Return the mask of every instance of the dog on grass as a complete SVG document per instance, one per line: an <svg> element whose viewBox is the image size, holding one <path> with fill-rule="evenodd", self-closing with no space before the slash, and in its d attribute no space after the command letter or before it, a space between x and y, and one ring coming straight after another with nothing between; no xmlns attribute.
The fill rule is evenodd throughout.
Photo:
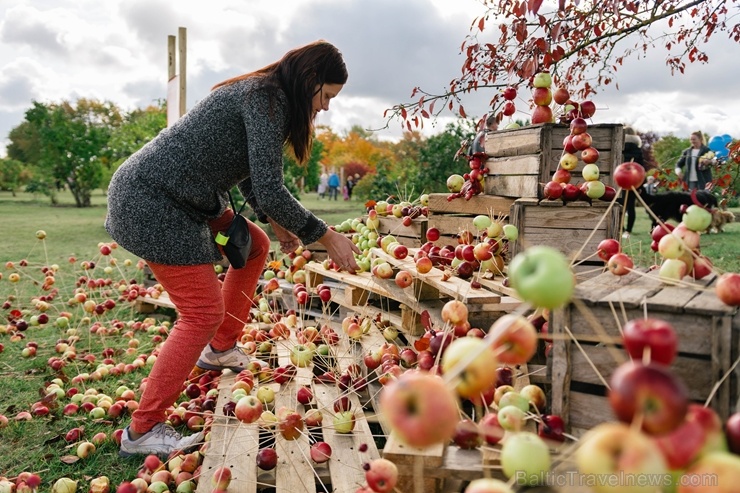
<svg viewBox="0 0 740 493"><path fill-rule="evenodd" d="M664 222L672 219L679 223L682 219L682 214L681 210L682 206L689 206L694 204L691 193L687 192L673 191L649 195L642 188L641 195L645 203L660 220ZM717 198L710 192L702 190L696 192L696 199L704 206L711 210L718 208ZM652 225L653 229L658 223L655 219L651 214Z"/></svg>
<svg viewBox="0 0 740 493"><path fill-rule="evenodd" d="M709 233L720 233L724 232L724 225L735 222L735 214L732 212L727 210L727 199L723 199L719 204L719 208L711 210L712 214L712 221L707 231Z"/></svg>

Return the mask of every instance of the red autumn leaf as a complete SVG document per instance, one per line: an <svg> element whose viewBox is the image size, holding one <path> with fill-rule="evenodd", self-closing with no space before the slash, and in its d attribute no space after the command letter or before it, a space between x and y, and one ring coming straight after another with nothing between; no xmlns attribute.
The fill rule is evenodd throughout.
<svg viewBox="0 0 740 493"><path fill-rule="evenodd" d="M479 31L483 31L484 30L485 22L485 18L483 17L481 17L478 23L478 29Z"/></svg>
<svg viewBox="0 0 740 493"><path fill-rule="evenodd" d="M366 202L364 204L366 208L375 207L376 203L377 204L375 200L370 200Z"/></svg>
<svg viewBox="0 0 740 493"><path fill-rule="evenodd" d="M429 339L424 338L420 338L422 339L419 339L413 343L414 347L417 351L423 351L427 349L428 349L430 344Z"/></svg>
<svg viewBox="0 0 740 493"><path fill-rule="evenodd" d="M420 314L421 322L422 326L427 330L431 330L432 326L431 316L427 310L425 310Z"/></svg>

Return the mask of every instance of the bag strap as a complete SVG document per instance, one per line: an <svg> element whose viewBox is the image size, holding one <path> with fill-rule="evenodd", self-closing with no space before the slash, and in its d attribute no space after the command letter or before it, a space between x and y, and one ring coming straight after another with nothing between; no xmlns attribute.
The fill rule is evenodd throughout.
<svg viewBox="0 0 740 493"><path fill-rule="evenodd" d="M237 212L237 209L231 193L230 191L227 191L229 198L231 206L231 207L237 215L241 214L247 202L245 200Z"/></svg>

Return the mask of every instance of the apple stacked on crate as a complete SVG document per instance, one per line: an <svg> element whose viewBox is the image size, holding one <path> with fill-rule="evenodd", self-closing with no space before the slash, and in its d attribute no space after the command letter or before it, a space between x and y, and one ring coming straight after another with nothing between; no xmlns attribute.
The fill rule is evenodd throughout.
<svg viewBox="0 0 740 493"><path fill-rule="evenodd" d="M448 201L448 194L430 194L428 203L429 213L428 229L435 228L439 233L439 239L434 242L441 246L458 244L457 238L460 233L466 231L476 234L477 230L473 223L473 219L479 215L490 215L505 223L510 213L510 208L514 202L514 198L485 195L475 195L470 200L456 199Z"/></svg>
<svg viewBox="0 0 740 493"><path fill-rule="evenodd" d="M508 221L519 229L519 239L510 243L509 247L512 258L529 247L536 245L550 246L559 250L571 260L578 280L588 279L603 271L604 262L593 254L602 240L619 237L621 215L621 209L616 203L610 207L609 203L596 201L591 204L583 201L570 202L539 200L535 198L524 198L514 201Z"/></svg>
<svg viewBox="0 0 740 493"><path fill-rule="evenodd" d="M550 182L558 169L565 148L564 141L571 133L569 125L540 124L514 129L490 132L486 136L485 149L488 156L487 167L489 171L485 181L485 194L498 196L518 198L544 198L543 189L544 184ZM624 140L623 126L619 124L595 124L588 126L588 133L591 138L591 147L598 151L597 165L599 170L599 179L606 185L613 185L612 175L615 169L622 161L622 152ZM585 164L579 153L577 166L571 170L574 176L580 176Z"/></svg>
<svg viewBox="0 0 740 493"><path fill-rule="evenodd" d="M736 410L740 393L740 368L732 368L740 353L740 319L735 308L722 303L715 293L716 276L710 276L699 281L688 281L691 285L676 286L662 283L655 272L645 273L635 271L620 278L608 272L578 284L571 304L552 313L550 326L553 336L553 348L548 363L548 372L552 385L552 412L561 416L571 433L578 435L602 422L616 420L607 397L607 384L620 363L629 360L621 333L627 321L654 319L668 322L676 335L678 353L670 365L673 372L684 382L691 400L703 404L711 395L710 405L724 422ZM669 392L662 393L657 384L653 392L665 403L671 402ZM658 361L665 355L657 354L651 359Z"/></svg>
<svg viewBox="0 0 740 493"><path fill-rule="evenodd" d="M428 221L427 216L420 216L415 218L405 217L400 218L392 215L377 215L379 223L377 231L382 236L389 235L393 235L399 243L408 247L417 248L421 246L425 240Z"/></svg>

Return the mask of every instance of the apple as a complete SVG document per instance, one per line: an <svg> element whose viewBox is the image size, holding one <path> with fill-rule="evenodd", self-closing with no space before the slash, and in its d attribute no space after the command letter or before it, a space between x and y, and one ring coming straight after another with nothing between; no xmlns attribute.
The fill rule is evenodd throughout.
<svg viewBox="0 0 740 493"><path fill-rule="evenodd" d="M565 429L563 420L560 416L554 415L549 415L545 414L540 416L540 423L538 423L538 435L545 440L561 443L565 441Z"/></svg>
<svg viewBox="0 0 740 493"><path fill-rule="evenodd" d="M468 308L463 302L456 300L450 300L441 308L441 316L444 322L449 323L452 325L457 325L468 321Z"/></svg>
<svg viewBox="0 0 740 493"><path fill-rule="evenodd" d="M548 106L535 106L535 107L531 115L531 123L534 124L551 123L553 120L553 114L552 109Z"/></svg>
<svg viewBox="0 0 740 493"><path fill-rule="evenodd" d="M583 118L591 118L594 114L596 110L595 104L590 101L582 101L578 107L580 113Z"/></svg>
<svg viewBox="0 0 740 493"><path fill-rule="evenodd" d="M661 450L669 466L673 470L686 468L700 457L709 453L717 451L727 451L727 444L723 431L721 419L713 409L694 403L690 403L684 421L672 432L655 438L655 442Z"/></svg>
<svg viewBox="0 0 740 493"><path fill-rule="evenodd" d="M525 250L514 257L510 262L508 272L511 285L517 292L521 298L537 307L555 309L570 300L575 286L575 279L568 261L561 252L551 247L540 245L536 245Z"/></svg>
<svg viewBox="0 0 740 493"><path fill-rule="evenodd" d="M666 365L670 365L677 354L678 340L673 326L666 321L654 318L630 320L624 325L622 335L625 348L632 359L642 360L645 350L649 351L650 361Z"/></svg>
<svg viewBox="0 0 740 493"><path fill-rule="evenodd" d="M257 389L256 396L258 400L264 404L268 404L274 402L275 396L275 392L271 387L267 386L262 386Z"/></svg>
<svg viewBox="0 0 740 493"><path fill-rule="evenodd" d="M285 408L281 408L277 413L278 419L278 429L281 435L287 440L294 440L301 436L304 428L304 424L303 417L295 411L291 411Z"/></svg>
<svg viewBox="0 0 740 493"><path fill-rule="evenodd" d="M627 254L623 253L617 253L612 255L607 262L607 267L609 271L613 274L618 276L622 276L628 274L634 268L634 264L631 258Z"/></svg>
<svg viewBox="0 0 740 493"><path fill-rule="evenodd" d="M564 152L574 154L579 151L575 147L572 142L573 135L569 134L564 138L563 142Z"/></svg>
<svg viewBox="0 0 740 493"><path fill-rule="evenodd" d="M320 464L326 462L331 458L332 450L328 443L320 441L313 444L310 449L310 456L313 462Z"/></svg>
<svg viewBox="0 0 740 493"><path fill-rule="evenodd" d="M502 440L505 434L505 431L499 422L497 413L489 412L482 417L478 426L480 434L484 440L489 445L496 445Z"/></svg>
<svg viewBox="0 0 740 493"><path fill-rule="evenodd" d="M605 185L600 181L596 180L594 181L588 181L584 184L585 192L588 197L592 199L598 199L602 198L605 192Z"/></svg>
<svg viewBox="0 0 740 493"><path fill-rule="evenodd" d="M502 112L505 116L512 116L516 111L516 106L514 102L508 101L503 105Z"/></svg>
<svg viewBox="0 0 740 493"><path fill-rule="evenodd" d="M294 344L291 348L289 357L292 364L298 367L303 368L309 366L313 358L313 351L307 346L303 344Z"/></svg>
<svg viewBox="0 0 740 493"><path fill-rule="evenodd" d="M736 412L728 418L725 424L725 432L730 451L740 456L740 412Z"/></svg>
<svg viewBox="0 0 740 493"><path fill-rule="evenodd" d="M538 414L545 411L547 400L544 390L539 386L532 384L527 384L519 390L519 394L529 402L529 409Z"/></svg>
<svg viewBox="0 0 740 493"><path fill-rule="evenodd" d="M677 259L669 259L664 260L659 269L658 276L661 281L667 284L676 284L682 280L687 275L689 271L687 264L683 260Z"/></svg>
<svg viewBox="0 0 740 493"><path fill-rule="evenodd" d="M668 471L665 460L657 445L644 434L626 424L613 422L600 424L588 431L580 440L575 453L575 461L580 474L596 478L601 477L607 478L616 475L620 477L651 477L665 476ZM605 481L596 483L592 489L597 493L618 493L627 491L626 485L616 482ZM657 487L649 482L643 483L632 482L627 489L631 493L655 493Z"/></svg>
<svg viewBox="0 0 740 493"><path fill-rule="evenodd" d="M371 271L373 275L379 278L384 279L390 279L393 275L393 268L388 262L382 262L372 267Z"/></svg>
<svg viewBox="0 0 740 493"><path fill-rule="evenodd" d="M270 447L265 447L258 450L256 457L256 463L259 468L263 470L268 471L274 469L277 465L278 459L278 455L275 449Z"/></svg>
<svg viewBox="0 0 740 493"><path fill-rule="evenodd" d="M532 85L536 88L550 88L552 83L552 78L549 72L539 72L533 76Z"/></svg>
<svg viewBox="0 0 740 493"><path fill-rule="evenodd" d="M552 91L547 87L536 87L533 92L533 101L535 105L541 106L545 106L549 105L552 101Z"/></svg>
<svg viewBox="0 0 740 493"><path fill-rule="evenodd" d="M87 441L83 441L77 445L76 454L80 459L87 459L91 454L95 453L96 449L95 445L92 443Z"/></svg>
<svg viewBox="0 0 740 493"><path fill-rule="evenodd" d="M304 416L304 422L307 427L312 428L321 426L323 419L323 415L318 409L312 408L307 410Z"/></svg>
<svg viewBox="0 0 740 493"><path fill-rule="evenodd" d="M578 164L578 157L572 153L564 152L561 156L559 161L559 165L561 169L565 170L570 171L576 168Z"/></svg>
<svg viewBox="0 0 740 493"><path fill-rule="evenodd" d="M714 452L703 457L686 471L677 489L677 493L736 493L740 484L740 456L722 452Z"/></svg>
<svg viewBox="0 0 740 493"><path fill-rule="evenodd" d="M596 164L586 164L582 170L582 175L585 181L594 181L599 179L600 170Z"/></svg>
<svg viewBox="0 0 740 493"><path fill-rule="evenodd" d="M621 251L621 246L619 242L615 239L605 239L600 242L597 247L597 254L599 258L606 262L614 255Z"/></svg>
<svg viewBox="0 0 740 493"><path fill-rule="evenodd" d="M298 402L305 406L309 404L313 399L313 394L310 388L311 387L303 386L298 389L296 396Z"/></svg>
<svg viewBox="0 0 740 493"><path fill-rule="evenodd" d="M460 448L466 450L470 450L478 448L482 444L483 440L477 423L468 418L458 421L455 432L453 436L453 442Z"/></svg>
<svg viewBox="0 0 740 493"><path fill-rule="evenodd" d="M531 322L521 315L508 314L499 318L491 327L487 338L495 356L499 362L516 365L525 363L530 360L536 351L538 339L537 332Z"/></svg>
<svg viewBox="0 0 740 493"><path fill-rule="evenodd" d="M434 242L440 239L441 234L438 228L434 227L429 227L431 228L428 228L425 235L428 242Z"/></svg>
<svg viewBox="0 0 740 493"><path fill-rule="evenodd" d="M513 101L516 97L517 93L517 89L514 87L510 86L505 88L502 92L502 96L505 100L509 101Z"/></svg>
<svg viewBox="0 0 740 493"><path fill-rule="evenodd" d="M613 176L614 182L620 187L626 190L637 190L642 185L645 180L645 168L638 163L630 161L621 164L616 167Z"/></svg>
<svg viewBox="0 0 740 493"><path fill-rule="evenodd" d="M515 225L511 224L506 224L502 226L504 238L510 241L515 241L518 239L519 233L518 229Z"/></svg>
<svg viewBox="0 0 740 493"><path fill-rule="evenodd" d="M651 435L659 435L671 432L683 422L688 408L688 392L682 381L672 372L662 365L654 363L645 364L635 361L630 361L619 366L611 376L608 397L611 406L617 418L626 423L630 423L636 418L641 420L642 429Z"/></svg>
<svg viewBox="0 0 740 493"><path fill-rule="evenodd" d="M452 174L454 175L449 176L446 182L446 185L450 193L459 193L463 186L465 182L465 178L461 175L457 174ZM435 240L429 240L432 241L437 241Z"/></svg>
<svg viewBox="0 0 740 493"><path fill-rule="evenodd" d="M581 151L581 159L584 163L588 164L592 164L597 162L599 158L599 151L593 147L589 147Z"/></svg>
<svg viewBox="0 0 740 493"><path fill-rule="evenodd" d="M255 395L246 395L238 400L234 409L234 416L240 421L249 424L257 421L263 411L263 407L261 402Z"/></svg>
<svg viewBox="0 0 740 493"><path fill-rule="evenodd" d="M455 390L462 398L472 398L494 384L496 379L496 374L490 370L495 360L488 346L488 342L483 339L462 337L452 341L442 356L441 367L446 378L455 382Z"/></svg>
<svg viewBox="0 0 740 493"><path fill-rule="evenodd" d="M563 190L561 183L554 181L549 181L543 188L543 195L546 199L551 200L557 200L562 196Z"/></svg>
<svg viewBox="0 0 740 493"><path fill-rule="evenodd" d="M504 430L516 432L522 430L526 417L526 413L518 407L513 405L509 405L498 408L497 418L500 425Z"/></svg>
<svg viewBox="0 0 740 493"><path fill-rule="evenodd" d="M604 193L600 198L600 200L610 202L614 200L617 194L616 190L613 186L605 185L604 189Z"/></svg>
<svg viewBox="0 0 740 493"><path fill-rule="evenodd" d="M394 490L398 480L398 473L397 466L392 462L386 459L379 458L371 461L365 471L365 478L369 487L373 492L382 493L388 493Z"/></svg>
<svg viewBox="0 0 740 493"><path fill-rule="evenodd" d="M709 275L713 272L713 266L711 260L707 257L702 255L698 255L694 260L693 269L690 274L694 279L698 280L703 278Z"/></svg>
<svg viewBox="0 0 740 493"><path fill-rule="evenodd" d="M678 237L671 234L667 234L662 237L658 243L658 252L666 259L677 259L684 254L686 249L682 241Z"/></svg>
<svg viewBox="0 0 740 493"><path fill-rule="evenodd" d="M515 484L522 486L532 486L545 483L546 475L550 472L551 462L549 447L539 436L530 432L520 432L509 435L504 442L501 451L500 460L504 475L508 478L514 480Z"/></svg>
<svg viewBox="0 0 740 493"><path fill-rule="evenodd" d="M715 286L715 292L718 298L724 303L731 306L740 306L740 274L736 273L725 273L719 277Z"/></svg>
<svg viewBox="0 0 740 493"><path fill-rule="evenodd" d="M345 434L351 433L354 428L355 424L355 418L354 411L347 410L336 413L333 418L333 428L336 433Z"/></svg>
<svg viewBox="0 0 740 493"><path fill-rule="evenodd" d="M402 288L406 288L412 285L413 281L413 278L410 272L406 270L399 270L394 279L396 285Z"/></svg>
<svg viewBox="0 0 740 493"><path fill-rule="evenodd" d="M689 229L696 232L705 231L710 225L712 221L712 214L707 209L695 204L691 204L686 210L682 217L682 223Z"/></svg>
<svg viewBox="0 0 740 493"><path fill-rule="evenodd" d="M413 370L408 370L381 390L379 402L381 412L391 428L403 441L412 446L421 447L447 442L452 438L459 416L457 399L452 391L439 376L428 374Z"/></svg>
<svg viewBox="0 0 740 493"><path fill-rule="evenodd" d="M472 480L465 489L463 493L514 493L514 490L506 483L497 479L485 478Z"/></svg>
<svg viewBox="0 0 740 493"><path fill-rule="evenodd" d="M572 202L580 199L580 189L576 186L572 184L568 183L563 187L563 191L562 198L564 202Z"/></svg>
<svg viewBox="0 0 740 493"><path fill-rule="evenodd" d="M587 132L582 133L573 135L571 141L572 146L578 151L582 151L592 146L592 139L591 135Z"/></svg>

